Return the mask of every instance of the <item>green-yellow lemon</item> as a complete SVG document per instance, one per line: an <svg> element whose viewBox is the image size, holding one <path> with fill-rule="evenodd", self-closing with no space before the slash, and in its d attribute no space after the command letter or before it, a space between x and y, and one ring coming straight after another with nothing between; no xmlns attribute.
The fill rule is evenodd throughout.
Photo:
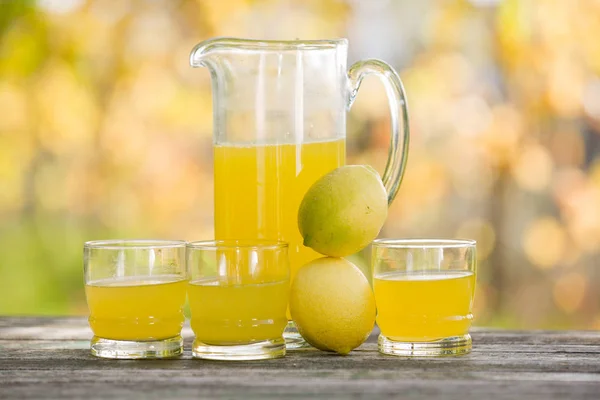
<svg viewBox="0 0 600 400"><path fill-rule="evenodd" d="M387 217L388 208L386 191L378 174L372 167L361 165L351 165L340 167L322 177L311 186L305 195L299 208L298 217L298 226L305 245L324 255L335 257L343 257L356 253L368 245L379 233Z"/></svg>
<svg viewBox="0 0 600 400"><path fill-rule="evenodd" d="M292 283L290 293L290 312L299 332L307 342L318 349L346 354L362 344L370 334L374 326L376 314L375 300L371 287L362 272L350 262L341 258L323 257L303 265L298 271L296 276Z"/></svg>

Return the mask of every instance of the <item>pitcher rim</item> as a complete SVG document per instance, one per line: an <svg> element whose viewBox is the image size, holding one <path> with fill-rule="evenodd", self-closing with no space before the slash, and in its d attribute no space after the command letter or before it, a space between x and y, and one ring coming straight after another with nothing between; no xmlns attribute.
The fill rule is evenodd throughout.
<svg viewBox="0 0 600 400"><path fill-rule="evenodd" d="M221 44L226 47L232 45L238 48L253 50L274 50L278 51L285 50L311 50L332 49L342 45L348 45L348 39L344 38L321 39L303 40L298 39L292 40L282 40L248 39L236 37L224 37L226 36L208 39L199 43L196 47L204 46L210 43L216 45Z"/></svg>

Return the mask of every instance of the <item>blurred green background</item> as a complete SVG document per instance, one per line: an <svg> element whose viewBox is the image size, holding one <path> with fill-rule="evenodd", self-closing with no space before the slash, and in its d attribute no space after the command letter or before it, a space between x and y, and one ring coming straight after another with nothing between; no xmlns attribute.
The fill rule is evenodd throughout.
<svg viewBox="0 0 600 400"><path fill-rule="evenodd" d="M479 241L479 276L475 308L476 324L516 328L565 328L600 329L600 45L600 1L508 0L341 1L161 0L0 0L0 314L87 314L82 281L82 245L85 240L113 238L171 238L192 240L212 237L212 102L209 71L188 67L188 53L197 42L215 36L236 36L261 39L306 39L348 37L351 62L368 57L382 58L396 67L404 81L409 98L412 134L408 170L381 236L392 237L472 237ZM375 78L366 80L348 119L348 163L370 163L382 172L388 149L389 119L385 91ZM354 259L364 265L369 250Z"/></svg>

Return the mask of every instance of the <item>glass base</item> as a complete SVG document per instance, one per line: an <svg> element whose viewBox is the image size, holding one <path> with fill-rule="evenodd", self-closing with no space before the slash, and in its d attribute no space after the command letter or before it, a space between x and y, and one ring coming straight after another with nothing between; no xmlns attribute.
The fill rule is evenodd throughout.
<svg viewBox="0 0 600 400"><path fill-rule="evenodd" d="M94 336L91 341L91 354L98 357L116 359L152 359L176 357L183 353L183 341L182 336L178 336L162 340L150 341L136 341L114 340L101 338Z"/></svg>
<svg viewBox="0 0 600 400"><path fill-rule="evenodd" d="M468 334L446 338L430 342L402 342L394 341L380 334L378 340L378 348L380 353L388 355L415 357L429 357L446 356L463 355L471 352L472 346L471 336Z"/></svg>
<svg viewBox="0 0 600 400"><path fill-rule="evenodd" d="M270 359L283 357L286 353L286 348L284 338L279 338L243 345L209 345L201 342L197 339L193 342L192 353L193 357L198 358L214 360L253 360Z"/></svg>
<svg viewBox="0 0 600 400"><path fill-rule="evenodd" d="M287 325L284 331L283 336L285 340L285 345L287 350L292 350L305 348L309 348L311 347L300 334L297 329L293 321L288 321Z"/></svg>

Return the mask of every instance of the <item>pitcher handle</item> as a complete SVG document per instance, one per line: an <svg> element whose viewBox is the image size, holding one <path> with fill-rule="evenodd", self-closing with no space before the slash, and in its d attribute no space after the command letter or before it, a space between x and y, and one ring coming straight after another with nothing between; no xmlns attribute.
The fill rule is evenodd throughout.
<svg viewBox="0 0 600 400"><path fill-rule="evenodd" d="M389 100L391 117L391 142L386 166L382 179L388 195L388 206L392 203L400 186L406 167L409 143L409 127L408 112L406 96L402 81L396 71L390 65L380 60L372 59L355 62L348 71L350 90L348 102L348 109L350 109L355 99L360 86L364 77L371 74L377 75L383 83ZM402 115L402 147L399 146L400 138L400 115Z"/></svg>

